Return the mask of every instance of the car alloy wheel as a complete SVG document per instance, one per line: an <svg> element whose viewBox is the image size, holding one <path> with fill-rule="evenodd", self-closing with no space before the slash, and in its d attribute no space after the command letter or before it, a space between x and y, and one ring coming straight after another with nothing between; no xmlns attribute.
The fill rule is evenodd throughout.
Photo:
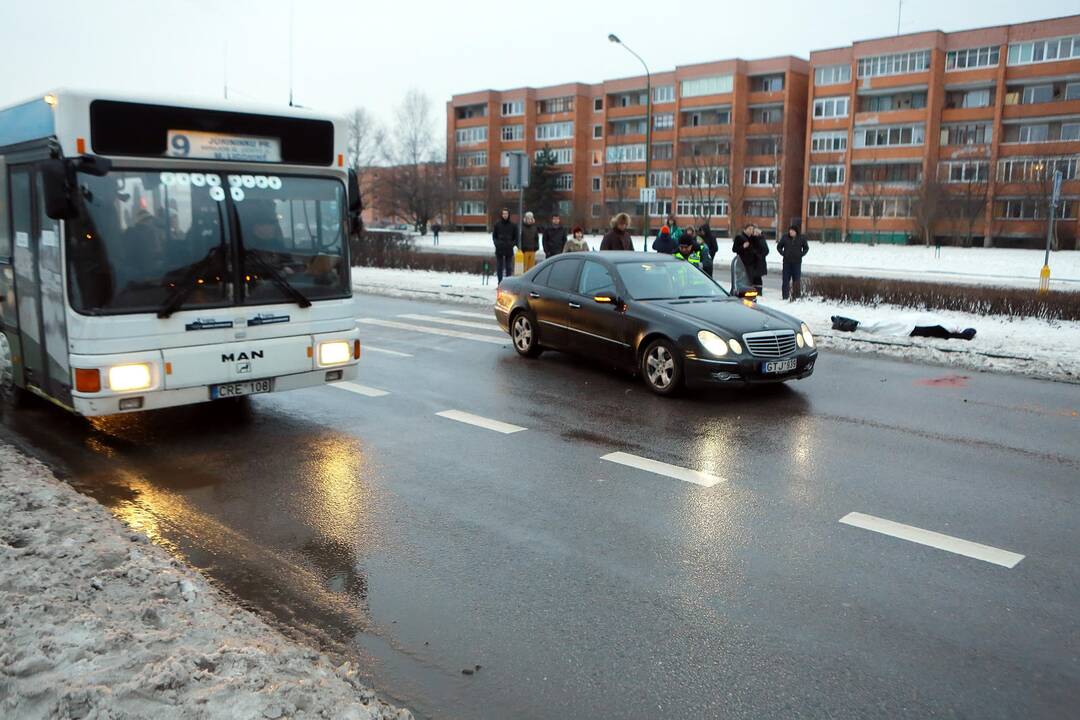
<svg viewBox="0 0 1080 720"><path fill-rule="evenodd" d="M650 389L659 394L664 395L672 394L678 390L681 383L681 365L677 350L666 341L658 340L649 345L644 354L642 362L642 368L643 374Z"/></svg>
<svg viewBox="0 0 1080 720"><path fill-rule="evenodd" d="M512 321L511 334L515 350L521 355L527 357L536 357L541 352L536 340L536 332L531 318L524 312L519 312Z"/></svg>

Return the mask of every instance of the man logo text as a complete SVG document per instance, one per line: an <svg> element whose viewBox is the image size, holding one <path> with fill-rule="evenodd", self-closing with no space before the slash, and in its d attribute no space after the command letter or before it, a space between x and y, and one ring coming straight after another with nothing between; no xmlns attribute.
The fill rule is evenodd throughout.
<svg viewBox="0 0 1080 720"><path fill-rule="evenodd" d="M221 362L235 362L241 360L245 360L260 359L264 357L264 351L250 351L252 352L229 353L221 355Z"/></svg>

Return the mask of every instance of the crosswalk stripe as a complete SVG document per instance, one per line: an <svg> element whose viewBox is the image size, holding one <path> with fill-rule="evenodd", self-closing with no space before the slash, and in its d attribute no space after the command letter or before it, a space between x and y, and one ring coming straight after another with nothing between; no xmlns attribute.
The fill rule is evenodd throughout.
<svg viewBox="0 0 1080 720"><path fill-rule="evenodd" d="M458 338L501 345L509 341L509 337L499 338L454 330L446 328L431 327L375 318L359 318L357 322L366 324L417 332Z"/></svg>
<svg viewBox="0 0 1080 720"><path fill-rule="evenodd" d="M501 333L503 332L499 326L493 323L483 323L472 321L468 321L450 318L443 318L438 316L415 314L402 314L397 317L408 319L445 324L450 325L496 332Z"/></svg>
<svg viewBox="0 0 1080 720"><path fill-rule="evenodd" d="M1009 568L1015 567L1024 557L1023 555L959 538L870 515L852 511L838 521L841 523L935 548Z"/></svg>
<svg viewBox="0 0 1080 720"><path fill-rule="evenodd" d="M714 475L657 461L623 452L613 452L601 457L602 460L611 462L700 485L706 487L711 487L725 480Z"/></svg>
<svg viewBox="0 0 1080 720"><path fill-rule="evenodd" d="M362 385L347 381L343 381L329 384L329 387L332 387L368 397L381 397L391 394L388 392L380 389Z"/></svg>
<svg viewBox="0 0 1080 720"><path fill-rule="evenodd" d="M365 352L372 352L400 357L415 357L411 354L394 350L386 349L364 344L361 349Z"/></svg>
<svg viewBox="0 0 1080 720"><path fill-rule="evenodd" d="M465 317L475 318L487 320L494 322L493 314L487 313L479 313L463 311L449 310L445 310L440 312L443 314Z"/></svg>
<svg viewBox="0 0 1080 720"><path fill-rule="evenodd" d="M519 426L487 418L458 410L448 410L439 412L435 415L448 419L484 428L490 430L505 434L511 434L527 430L526 428Z"/></svg>

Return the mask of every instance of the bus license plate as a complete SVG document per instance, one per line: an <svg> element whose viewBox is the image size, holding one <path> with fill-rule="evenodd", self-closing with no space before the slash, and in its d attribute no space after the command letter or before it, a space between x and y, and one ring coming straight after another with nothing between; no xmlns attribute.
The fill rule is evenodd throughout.
<svg viewBox="0 0 1080 720"><path fill-rule="evenodd" d="M762 363L762 372L766 374L774 374L788 372L792 371L796 369L797 362L795 358L791 358L786 360L770 361Z"/></svg>
<svg viewBox="0 0 1080 720"><path fill-rule="evenodd" d="M211 399L220 399L272 392L273 388L273 379L256 380L216 385L211 387Z"/></svg>

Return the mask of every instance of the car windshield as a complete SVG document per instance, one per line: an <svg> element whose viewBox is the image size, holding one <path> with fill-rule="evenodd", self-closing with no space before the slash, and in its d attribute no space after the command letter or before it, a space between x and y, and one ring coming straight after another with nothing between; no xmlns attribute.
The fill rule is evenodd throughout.
<svg viewBox="0 0 1080 720"><path fill-rule="evenodd" d="M333 179L189 172L121 170L102 177L80 174L77 179L84 212L69 225L67 259L72 307L83 313L102 314L201 308L294 301L289 285L311 299L348 296L344 186Z"/></svg>
<svg viewBox="0 0 1080 720"><path fill-rule="evenodd" d="M675 261L663 261L659 262L625 262L616 264L616 269L631 299L648 300L711 297L725 297L729 294L696 267L687 262Z"/></svg>

